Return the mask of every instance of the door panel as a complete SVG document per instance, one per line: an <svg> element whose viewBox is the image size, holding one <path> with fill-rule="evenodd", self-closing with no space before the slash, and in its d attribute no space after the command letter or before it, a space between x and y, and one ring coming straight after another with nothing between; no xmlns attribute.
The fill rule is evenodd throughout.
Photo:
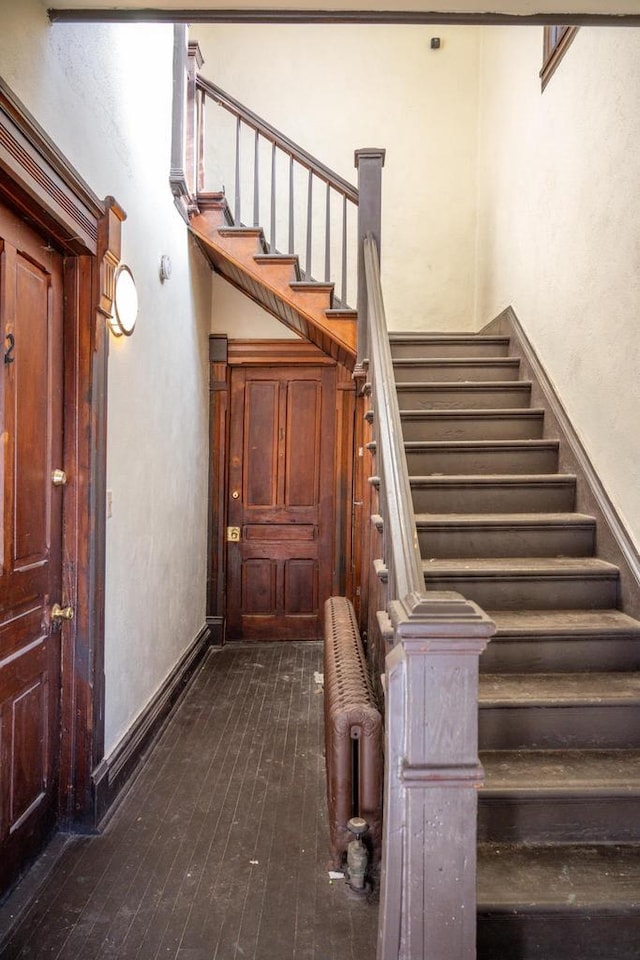
<svg viewBox="0 0 640 960"><path fill-rule="evenodd" d="M323 602L331 593L334 526L334 447L336 380L335 367L283 365L232 369L231 383L228 525L239 530L239 542L228 542L227 631L230 639L319 639L322 635L321 617Z"/></svg>
<svg viewBox="0 0 640 960"><path fill-rule="evenodd" d="M61 525L62 489L52 486L51 473L62 464L62 261L46 241L6 210L0 207L0 325L4 362L0 362L0 415L3 440L0 479L3 530L0 575L0 889L4 889L38 851L54 824L57 810L57 772L59 737L60 635L51 625L50 604L61 601Z"/></svg>

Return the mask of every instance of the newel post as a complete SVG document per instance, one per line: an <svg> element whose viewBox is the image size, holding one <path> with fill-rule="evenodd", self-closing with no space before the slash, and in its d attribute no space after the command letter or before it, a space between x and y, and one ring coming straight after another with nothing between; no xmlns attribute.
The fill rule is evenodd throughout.
<svg viewBox="0 0 640 960"><path fill-rule="evenodd" d="M478 757L478 712L477 701L479 657L495 627L479 607L454 594L433 594L392 602L389 607L394 629L394 645L386 659L386 731L383 863L377 960L474 960L476 953L476 838L477 792L483 773Z"/></svg>
<svg viewBox="0 0 640 960"><path fill-rule="evenodd" d="M385 150L381 148L365 148L355 151L355 165L358 171L358 189L359 193L358 214L358 253L357 286L358 337L357 348L357 363L360 367L368 357L369 351L368 339L367 298L364 265L364 237L370 232L375 239L379 257L381 246L381 198L382 170L385 158Z"/></svg>

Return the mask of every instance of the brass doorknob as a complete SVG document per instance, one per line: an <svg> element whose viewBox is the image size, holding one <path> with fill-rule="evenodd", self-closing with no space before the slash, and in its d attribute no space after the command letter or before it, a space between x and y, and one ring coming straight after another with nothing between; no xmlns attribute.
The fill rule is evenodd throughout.
<svg viewBox="0 0 640 960"><path fill-rule="evenodd" d="M69 621L73 620L74 614L73 607L69 606L62 607L56 602L51 609L51 616L53 620L62 621L62 620Z"/></svg>

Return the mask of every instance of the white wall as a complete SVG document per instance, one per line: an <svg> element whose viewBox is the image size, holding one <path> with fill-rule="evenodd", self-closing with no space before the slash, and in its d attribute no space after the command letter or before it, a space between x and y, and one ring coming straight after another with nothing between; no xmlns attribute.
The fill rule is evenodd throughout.
<svg viewBox="0 0 640 960"><path fill-rule="evenodd" d="M640 306L640 30L582 28L544 93L540 94L541 29L497 28L483 30L479 219L478 317L486 322L507 305L512 304L556 386L567 411L613 501L636 542L640 546L640 463L639 450L640 396L638 319Z"/></svg>
<svg viewBox="0 0 640 960"><path fill-rule="evenodd" d="M479 29L468 27L226 25L192 27L190 38L199 40L205 59L204 74L351 182L356 182L354 150L375 145L388 149L383 179L383 281L389 326L398 329L457 329L473 325ZM441 50L430 50L430 37L441 37Z"/></svg>
<svg viewBox="0 0 640 960"><path fill-rule="evenodd" d="M0 73L97 194L113 194L129 214L123 229L123 257L135 274L140 300L138 324L132 337L111 341L109 386L108 485L113 494L113 517L107 521L106 644L106 745L108 753L151 697L203 625L205 614L207 440L207 339L210 310L210 270L196 251L174 206L169 188L172 26L49 25L43 2L23 0L19 3L0 5ZM169 254L173 262L172 280L162 285L157 274L161 254Z"/></svg>
<svg viewBox="0 0 640 960"><path fill-rule="evenodd" d="M233 339L296 339L297 335L282 323L220 276L212 272L211 287L212 298L211 333L226 334Z"/></svg>

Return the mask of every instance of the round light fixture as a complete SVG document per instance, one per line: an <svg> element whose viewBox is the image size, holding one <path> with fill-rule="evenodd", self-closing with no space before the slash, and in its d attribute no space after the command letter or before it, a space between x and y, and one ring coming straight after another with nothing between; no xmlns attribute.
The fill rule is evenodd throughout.
<svg viewBox="0 0 640 960"><path fill-rule="evenodd" d="M113 315L109 322L112 332L117 336L130 336L134 329L138 311L138 297L135 282L130 268L125 265L120 265L115 275L115 288L113 306Z"/></svg>

